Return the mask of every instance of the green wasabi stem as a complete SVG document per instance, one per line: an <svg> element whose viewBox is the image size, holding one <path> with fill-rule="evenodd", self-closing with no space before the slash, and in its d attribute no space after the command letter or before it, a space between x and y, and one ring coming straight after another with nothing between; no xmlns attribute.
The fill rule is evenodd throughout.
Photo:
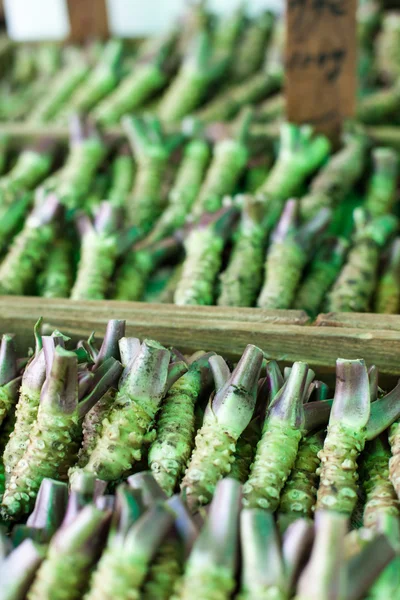
<svg viewBox="0 0 400 600"><path fill-rule="evenodd" d="M307 519L298 519L288 527L282 536L282 554L284 559L285 569L285 575L287 579L286 587L292 595L295 590L298 578L306 562L309 558L314 538L314 523Z"/></svg>
<svg viewBox="0 0 400 600"><path fill-rule="evenodd" d="M235 575L238 550L239 519L241 492L241 486L237 481L227 478L218 483L210 508L207 519L187 561L184 574L174 600L191 600L193 596L193 590L196 590L196 597L200 600L229 600L236 586Z"/></svg>
<svg viewBox="0 0 400 600"><path fill-rule="evenodd" d="M127 202L129 194L132 188L135 175L135 164L129 148L129 144L126 143L120 147L117 154L112 163L111 168L112 172L110 188L108 192L108 198L112 204L123 208Z"/></svg>
<svg viewBox="0 0 400 600"><path fill-rule="evenodd" d="M284 530L298 518L307 518L311 519L313 516L313 511L316 501L318 482L317 470L320 465L320 461L317 454L322 450L324 441L324 432L319 431L317 433L308 435L300 442L295 464L291 473L281 494L279 508L278 508L280 528Z"/></svg>
<svg viewBox="0 0 400 600"><path fill-rule="evenodd" d="M0 426L11 412L17 401L19 384L21 380L18 376L18 370L17 357L13 336L9 334L3 334L0 349Z"/></svg>
<svg viewBox="0 0 400 600"><path fill-rule="evenodd" d="M122 338L126 340L125 336L126 320L110 319L107 324L105 334L100 349L96 354L93 369L91 369L95 372L99 370L109 358L113 358L117 360L122 360L120 346ZM90 337L89 342L90 344Z"/></svg>
<svg viewBox="0 0 400 600"><path fill-rule="evenodd" d="M313 389L310 395L309 401L320 402L328 399L329 389L329 388L324 382L320 381L314 381L313 384Z"/></svg>
<svg viewBox="0 0 400 600"><path fill-rule="evenodd" d="M62 600L66 598L73 600L81 600L87 587L89 575L100 555L105 542L111 514L105 513L93 506L86 506L70 524L62 526L50 542L47 556L38 571L34 582L27 595L27 600L42 600L47 597L56 600Z"/></svg>
<svg viewBox="0 0 400 600"><path fill-rule="evenodd" d="M24 539L28 538L40 544L48 544L50 540L62 523L67 505L68 497L68 487L66 483L56 481L51 479L45 478L42 482L36 499L35 506L25 525L16 525L13 529L12 534L14 546L18 546Z"/></svg>
<svg viewBox="0 0 400 600"><path fill-rule="evenodd" d="M46 548L35 543L31 540L27 539L10 553L0 564L0 575L2 586L1 590L2 600L25 600L30 587L37 571L45 556Z"/></svg>
<svg viewBox="0 0 400 600"><path fill-rule="evenodd" d="M255 119L256 121L267 122L274 121L283 117L285 104L285 100L283 94L276 94L259 104L256 110Z"/></svg>
<svg viewBox="0 0 400 600"><path fill-rule="evenodd" d="M146 232L150 230L162 212L164 201L162 190L163 179L167 169L170 152L167 145L157 120L147 121L138 117L131 117L125 116L122 121L124 129L132 147L137 164L137 172L133 188L126 207L129 223L138 227Z"/></svg>
<svg viewBox="0 0 400 600"><path fill-rule="evenodd" d="M258 191L266 197L267 206L278 204L281 208L284 201L298 193L303 183L328 157L330 150L330 142L323 136L313 136L312 126L298 126L293 124L285 123L281 125L279 155L266 180L260 187Z"/></svg>
<svg viewBox="0 0 400 600"><path fill-rule="evenodd" d="M168 205L155 224L152 230L145 240L148 242L156 242L171 234L184 225L187 216L191 211L193 204L199 193L203 179L204 174L210 157L210 152L209 145L203 139L194 139L188 143L184 151L184 154L171 190L168 195Z"/></svg>
<svg viewBox="0 0 400 600"><path fill-rule="evenodd" d="M331 211L327 208L321 209L312 220L300 226L298 224L298 218L300 206L300 202L295 200L288 200L278 224L272 235L271 243L268 249L265 265L265 277L263 286L257 300L257 304L260 308L269 309L287 309L291 307L295 296L296 290L304 269L309 259L312 246L315 241L329 224L331 217Z"/></svg>
<svg viewBox="0 0 400 600"><path fill-rule="evenodd" d="M380 125L384 123L389 124L397 117L398 111L398 106L400 99L400 82L398 81L388 88L378 89L367 95L363 98L359 100L357 108L357 117L360 122L367 125Z"/></svg>
<svg viewBox="0 0 400 600"><path fill-rule="evenodd" d="M240 224L234 236L234 243L226 269L220 276L220 292L217 302L218 306L241 306L248 307L253 306L262 283L263 271L264 248L268 233L268 224L263 216L262 203L252 196L246 195L243 199L243 204Z"/></svg>
<svg viewBox="0 0 400 600"><path fill-rule="evenodd" d="M189 460L193 448L195 429L195 404L199 396L210 388L210 378L209 359L215 353L208 353L201 356L189 365L188 371L173 384L165 398L158 417L156 429L157 437L149 449L148 458L149 465L156 480L168 496L172 496Z"/></svg>
<svg viewBox="0 0 400 600"><path fill-rule="evenodd" d="M94 478L91 474L82 473L71 482L70 483L70 491L67 505L62 523L62 527L66 527L72 523L85 506L90 505L95 500L96 490L96 485L99 481Z"/></svg>
<svg viewBox="0 0 400 600"><path fill-rule="evenodd" d="M102 101L98 104L93 113L95 120L102 125L110 125L117 124L122 116L133 112L145 104L147 100L164 87L168 80L168 75L173 69L175 60L174 55L177 38L176 31L172 31L165 36L148 42L144 42L144 47L130 74L122 80L118 87Z"/></svg>
<svg viewBox="0 0 400 600"><path fill-rule="evenodd" d="M400 516L399 503L394 489L389 478L389 460L391 456L390 449L385 439L379 437L367 444L362 457L363 459L360 467L362 482L366 495L366 501L364 509L363 521L364 527L369 527L376 530L379 517L386 515L392 516L397 519Z"/></svg>
<svg viewBox="0 0 400 600"><path fill-rule="evenodd" d="M172 385L186 370L186 366L183 362L170 364L170 352L155 341L147 340L139 347L126 368L119 384L119 389L109 414L103 421L101 434L98 438L84 470L105 481L117 480L125 474L129 472L133 464L140 461L147 434L151 427L156 413L159 408L162 399Z"/></svg>
<svg viewBox="0 0 400 600"><path fill-rule="evenodd" d="M121 63L123 48L123 42L119 39L111 39L105 45L98 62L88 76L77 89L65 108L66 112L87 113L106 96L115 89L120 79Z"/></svg>
<svg viewBox="0 0 400 600"><path fill-rule="evenodd" d="M29 289L35 278L36 273L45 261L48 250L55 236L55 220L60 208L58 198L53 195L47 197L43 205L33 209L28 217L22 230L14 239L0 266L0 294L5 295L24 295Z"/></svg>
<svg viewBox="0 0 400 600"><path fill-rule="evenodd" d="M317 316L327 292L335 282L344 262L349 243L343 238L326 237L323 241L320 248L317 251L303 280L298 289L293 306L296 309L304 310L312 316Z"/></svg>
<svg viewBox="0 0 400 600"><path fill-rule="evenodd" d="M400 560L399 556L400 552L400 529L398 516L385 512L384 514L380 513L377 518L375 525L377 531L385 535L397 555L384 570L368 593L367 600L384 600L388 598L396 598L400 584Z"/></svg>
<svg viewBox="0 0 400 600"><path fill-rule="evenodd" d="M94 574L89 591L85 597L86 600L138 600L143 597L141 588L149 569L150 564L159 546L173 525L175 515L168 506L161 504L156 504L129 527L125 527L111 538Z"/></svg>
<svg viewBox="0 0 400 600"><path fill-rule="evenodd" d="M317 472L320 476L320 484L318 490L316 508L341 513L350 517L357 503L357 459L364 447L367 437L367 425L370 415L370 398L368 374L363 360L350 360L338 359L336 365L336 389L323 449L318 455L321 460L321 467Z"/></svg>
<svg viewBox="0 0 400 600"><path fill-rule="evenodd" d="M290 376L276 396L268 409L261 439L257 446L256 455L248 479L243 488L243 503L245 507L267 509L273 512L278 508L280 493L291 471L294 466L299 444L304 433L304 411L302 401L306 386L308 367L305 363L296 362L293 366Z"/></svg>
<svg viewBox="0 0 400 600"><path fill-rule="evenodd" d="M215 292L215 284L222 262L222 255L226 240L230 233L238 215L236 207L231 205L224 208L214 214L205 215L200 223L190 231L184 243L186 255L183 265L181 278L176 288L174 296L174 303L178 305L209 305L213 304Z"/></svg>
<svg viewBox="0 0 400 600"><path fill-rule="evenodd" d="M6 558L9 555L13 548L13 545L9 537L6 532L6 528L2 526L0 526L0 565Z"/></svg>
<svg viewBox="0 0 400 600"><path fill-rule="evenodd" d="M73 279L72 270L72 265L71 246L67 240L57 240L49 253L46 264L40 276L40 296L47 298L67 298L69 297Z"/></svg>
<svg viewBox="0 0 400 600"><path fill-rule="evenodd" d="M240 522L242 558L241 591L237 598L239 600L250 600L254 598L261 600L288 600L289 596L281 546L273 515L265 510L257 509L244 509L241 513Z"/></svg>
<svg viewBox="0 0 400 600"><path fill-rule="evenodd" d="M77 88L85 79L90 71L89 65L81 57L70 64L67 64L63 69L59 71L52 83L48 88L45 96L42 95L39 100L30 113L29 118L29 122L44 123L54 120L64 108L67 103Z"/></svg>
<svg viewBox="0 0 400 600"><path fill-rule="evenodd" d="M370 178L365 203L365 207L372 217L378 217L392 212L393 206L396 200L397 183L399 170L398 157L397 153L392 149L384 147L373 148L372 155L374 169Z"/></svg>
<svg viewBox="0 0 400 600"><path fill-rule="evenodd" d="M152 244L148 246L140 247L136 250L133 248L127 255L116 276L115 291L113 296L115 300L136 301L141 300L144 294L146 286L151 275L157 268L157 267L175 256L180 249L181 245L179 241L171 237Z"/></svg>
<svg viewBox="0 0 400 600"><path fill-rule="evenodd" d="M275 20L274 14L267 10L250 21L244 31L235 52L232 63L231 70L231 76L235 82L243 82L250 76L258 72L261 67L264 60L265 50L269 43Z"/></svg>
<svg viewBox="0 0 400 600"><path fill-rule="evenodd" d="M360 208L354 211L354 218L356 229L353 238L353 246L350 250L340 273L328 296L328 310L334 312L365 312L369 310L373 293L375 288L381 248L384 247L391 235L396 231L398 226L397 219L392 215L386 215L370 220L364 210Z"/></svg>
<svg viewBox="0 0 400 600"><path fill-rule="evenodd" d="M55 149L55 145L54 141L48 138L43 138L34 146L23 151L19 154L16 162L11 170L0 178L0 204L11 204L18 196L18 194L27 190L32 190L49 174L53 161L53 153Z"/></svg>
<svg viewBox="0 0 400 600"><path fill-rule="evenodd" d="M143 504L147 508L152 507L157 503L166 501L168 498L166 494L154 477L150 471L141 471L128 477L127 482L132 489L140 492Z"/></svg>
<svg viewBox="0 0 400 600"><path fill-rule="evenodd" d="M71 300L99 300L104 299L115 268L118 254L118 243L119 209L115 208L110 202L104 201L100 205L93 221L86 215L79 215L78 225L82 239L80 257L76 279L71 292Z"/></svg>
<svg viewBox="0 0 400 600"><path fill-rule="evenodd" d="M240 436L249 424L253 414L256 402L258 381L263 359L263 352L255 346L248 345L234 371L230 375L228 369L222 372L223 384L219 386L219 370L218 366L222 359L218 357L211 357L209 361L214 373L217 391L211 398L205 413L203 424L196 436L194 449L187 469L181 484L182 494L191 512L195 512L201 506L210 503L218 481L229 474L233 462L237 442Z"/></svg>
<svg viewBox="0 0 400 600"><path fill-rule="evenodd" d="M315 516L315 539L310 559L300 576L297 587L295 600L340 600L346 597L346 591L348 584L348 579L344 554L344 543L348 525L345 515L332 513L328 511L318 511Z"/></svg>
<svg viewBox="0 0 400 600"><path fill-rule="evenodd" d="M309 193L301 200L301 215L304 220L312 218L321 208L325 206L334 208L343 201L345 197L360 177L366 165L367 157L368 139L365 135L356 133L346 135L344 142L344 147L332 156L332 158L322 167L320 171L311 181Z"/></svg>
<svg viewBox="0 0 400 600"><path fill-rule="evenodd" d="M246 142L249 127L252 116L251 110L246 110L242 117L235 137L230 139L224 139L216 143L214 147L212 160L206 174L204 182L196 199L193 205L191 215L196 220L200 219L204 213L217 212L222 206L224 196L233 194L248 161L249 154Z"/></svg>
<svg viewBox="0 0 400 600"><path fill-rule="evenodd" d="M73 122L71 125L71 133L70 150L65 164L58 178L56 190L61 202L69 209L75 209L81 206L85 201L90 189L94 175L103 161L106 151L106 146L97 134L89 134L87 137L82 130L79 122Z"/></svg>
<svg viewBox="0 0 400 600"><path fill-rule="evenodd" d="M378 37L376 49L376 54L377 68L380 75L388 82L395 82L400 76L400 53L399 49L400 41L400 14L396 11L388 11L383 14L381 30Z"/></svg>
<svg viewBox="0 0 400 600"><path fill-rule="evenodd" d="M398 314L400 309L400 238L396 237L390 249L389 254L388 261L378 283L374 306L375 312L382 314Z"/></svg>
<svg viewBox="0 0 400 600"><path fill-rule="evenodd" d="M36 420L30 432L28 444L10 476L3 499L2 508L7 518L14 519L29 512L34 502L42 480L46 477L65 480L69 469L76 457L80 441L82 419L95 402L101 398L120 376L122 368L116 359L110 358L97 373L96 385L86 398L78 403L78 367L76 354L57 346L54 352L54 357L50 372L41 391L40 404Z"/></svg>

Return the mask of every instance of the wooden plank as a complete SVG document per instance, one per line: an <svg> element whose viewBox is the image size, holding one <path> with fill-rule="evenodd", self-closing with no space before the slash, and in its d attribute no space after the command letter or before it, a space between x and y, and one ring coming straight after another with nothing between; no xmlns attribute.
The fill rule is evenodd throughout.
<svg viewBox="0 0 400 600"><path fill-rule="evenodd" d="M84 41L91 38L106 38L109 32L108 23L108 18L106 0L67 0L70 24L70 39L74 41Z"/></svg>
<svg viewBox="0 0 400 600"><path fill-rule="evenodd" d="M313 124L317 131L327 134L333 139L337 139L343 120L355 114L356 88L356 16L357 0L286 0L286 108L288 120L292 122Z"/></svg>
<svg viewBox="0 0 400 600"><path fill-rule="evenodd" d="M400 331L400 315L387 315L367 313L350 313L332 313L320 314L315 321L315 325L322 327L346 327L371 330L377 330Z"/></svg>

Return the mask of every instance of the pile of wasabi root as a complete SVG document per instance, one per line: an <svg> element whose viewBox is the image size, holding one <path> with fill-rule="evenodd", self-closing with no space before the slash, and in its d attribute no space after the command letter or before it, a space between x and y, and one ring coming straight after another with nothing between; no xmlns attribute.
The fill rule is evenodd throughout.
<svg viewBox="0 0 400 600"><path fill-rule="evenodd" d="M34 331L35 346L20 357L13 334L3 334L0 350L0 441L1 447L0 600L190 599L213 600L245 599L350 600L397 598L400 587L400 383L387 393L379 385L377 368L361 359L337 359L335 389L318 378L309 365L298 361L283 370L265 351L249 343L236 364L209 349L189 356L153 340L127 337L124 320L109 321L102 341L95 335L74 342L60 331L49 332L39 319Z"/></svg>

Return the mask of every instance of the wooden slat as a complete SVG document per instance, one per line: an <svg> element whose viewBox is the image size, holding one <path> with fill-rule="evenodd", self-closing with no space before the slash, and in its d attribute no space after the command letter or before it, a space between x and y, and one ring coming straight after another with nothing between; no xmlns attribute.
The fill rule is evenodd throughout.
<svg viewBox="0 0 400 600"><path fill-rule="evenodd" d="M70 39L74 41L84 41L91 38L106 38L109 32L108 23L108 18L106 0L67 0L70 23Z"/></svg>
<svg viewBox="0 0 400 600"><path fill-rule="evenodd" d="M328 313L324 314L320 314L314 324L321 327L346 327L371 330L377 330L400 331L400 315L386 315L367 313Z"/></svg>

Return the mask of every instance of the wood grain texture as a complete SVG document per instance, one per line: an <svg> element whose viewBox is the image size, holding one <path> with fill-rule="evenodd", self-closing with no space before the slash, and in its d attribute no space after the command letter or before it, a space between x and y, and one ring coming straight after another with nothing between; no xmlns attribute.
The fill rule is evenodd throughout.
<svg viewBox="0 0 400 600"><path fill-rule="evenodd" d="M326 327L348 327L360 329L375 330L400 331L400 315L389 315L366 313L332 313L319 314L315 322L315 326Z"/></svg>
<svg viewBox="0 0 400 600"><path fill-rule="evenodd" d="M46 332L56 328L75 339L88 336L94 329L100 338L104 333L107 321L112 318L127 319L127 335L143 338L153 338L168 346L173 345L185 352L190 353L200 349L216 351L234 359L239 357L249 342L261 347L269 357L285 362L306 361L320 372L333 371L337 358L364 358L368 364L376 364L382 373L400 375L400 329L363 328L354 326L308 326L308 317L301 311L264 311L260 309L231 309L215 307L176 307L172 305L163 305L109 301L85 302L62 300L49 300L41 298L0 297L0 333L14 332L20 351L33 344L33 325L39 316L43 316ZM358 318L371 317L375 315L363 315Z"/></svg>
<svg viewBox="0 0 400 600"><path fill-rule="evenodd" d="M70 23L70 39L74 41L84 41L93 38L106 38L109 32L108 23L108 18L106 0L67 0Z"/></svg>
<svg viewBox="0 0 400 600"><path fill-rule="evenodd" d="M344 119L354 115L356 96L356 14L357 0L333 0L318 2L314 0L286 0L286 107L288 120L295 123L308 123L313 125L317 131L324 133L336 141Z"/></svg>

